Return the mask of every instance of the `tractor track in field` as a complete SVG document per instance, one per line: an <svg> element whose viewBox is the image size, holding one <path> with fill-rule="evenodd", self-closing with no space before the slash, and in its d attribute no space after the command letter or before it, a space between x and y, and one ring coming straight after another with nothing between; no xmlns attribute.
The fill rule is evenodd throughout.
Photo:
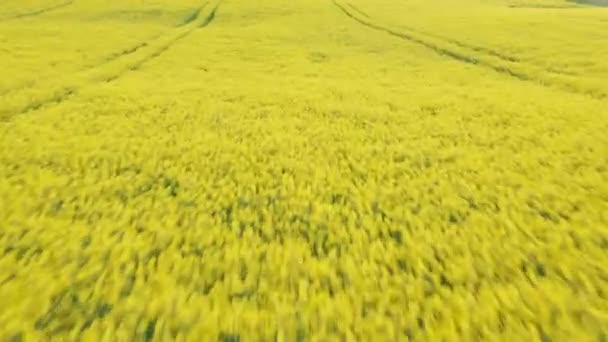
<svg viewBox="0 0 608 342"><path fill-rule="evenodd" d="M400 25L400 27L408 31L427 36L431 37L451 43L460 47L469 49L477 52L481 52L498 58L508 62L521 62L520 58L508 55L498 51L484 47L477 46L461 42L461 41L436 34L432 33L425 32L411 27ZM373 19L369 15L362 10L353 5L349 3L348 6L358 13L364 16L369 19Z"/></svg>
<svg viewBox="0 0 608 342"><path fill-rule="evenodd" d="M220 0L200 25L189 30L179 35L169 42L161 47L155 52L149 55L148 57L141 60L131 66L127 69L120 73L104 80L107 82L110 82L118 79L128 72L138 70L145 64L152 60L157 58L167 51L175 44L179 41L185 38L194 32L198 28L203 28L209 25L215 18L215 16L221 2ZM197 19L201 11L205 8L208 3L205 3L197 12L197 16L193 19L189 21L192 22Z"/></svg>
<svg viewBox="0 0 608 342"><path fill-rule="evenodd" d="M218 9L221 2L221 0L220 0L213 9L205 20L199 27L203 28L204 27L208 26L214 20Z"/></svg>
<svg viewBox="0 0 608 342"><path fill-rule="evenodd" d="M97 65L91 67L85 68L85 70L94 68L99 67L118 59L135 53L139 50L148 46L161 37L165 32L156 35L152 38L138 43L129 48L123 50L117 53L115 53L106 58L103 62Z"/></svg>
<svg viewBox="0 0 608 342"><path fill-rule="evenodd" d="M208 0L196 12L197 16L189 20L188 25L191 27L185 28L183 24L176 28L173 32L161 34L155 38L137 44L132 47L112 56L101 63L83 70L76 74L85 73L103 73L104 67L108 67L113 63L117 63L126 58L134 59L119 66L120 70L116 72L108 72L107 75L99 77L92 77L82 76L87 79L79 85L78 82L68 82L57 89L52 94L30 102L24 105L18 110L3 113L0 109L0 121L6 121L15 115L19 115L34 111L51 104L60 104L79 92L80 89L103 82L108 83L118 79L129 72L138 70L145 64L154 59L157 58L167 51L179 41L185 38L191 34L197 29L207 27L215 19L221 0L219 0L213 9L209 12L205 18L200 18L202 12L209 4ZM17 90L10 90L0 95L0 100L10 92L17 93L30 90L34 87L27 87ZM173 34L175 35L163 43L162 37ZM138 53L142 53L142 57L136 58ZM199 19L203 19L199 23L195 22ZM151 51L141 51L147 48ZM180 30L184 32L175 32Z"/></svg>
<svg viewBox="0 0 608 342"><path fill-rule="evenodd" d="M176 43L189 35L193 30L189 30L179 35L172 40L166 44L164 44L155 51L142 59L131 65L125 70L119 73L112 75L102 80L108 83L118 79L130 71L134 71L139 69L146 63L158 57L168 50Z"/></svg>
<svg viewBox="0 0 608 342"><path fill-rule="evenodd" d="M342 5L334 0L333 2L342 12L355 21L365 26L411 42L428 48L441 55L446 56L461 62L474 65L482 65L508 75L525 81L529 80L528 76L522 73L515 72L508 69L486 64L474 57L463 54L441 47L410 34L396 31L391 29L360 18L355 15Z"/></svg>
<svg viewBox="0 0 608 342"><path fill-rule="evenodd" d="M150 38L139 42L126 49L111 54L98 64L85 67L77 71L81 72L101 67L116 60L132 54L145 47L151 45L165 34L168 32L165 31ZM206 2L187 17L183 23L176 26L178 27L185 26L195 20L200 14L207 4ZM5 91L0 92L0 96L3 96L13 91L19 90L36 85L34 81L27 81L22 87L4 90Z"/></svg>
<svg viewBox="0 0 608 342"><path fill-rule="evenodd" d="M109 82L119 78L127 72L137 70L146 63L160 56L171 48L174 44L190 35L192 33L198 28L203 28L209 25L215 18L215 16L221 2L220 0L200 25L180 34L171 41L163 46L155 52L145 58L134 64L127 70L109 79L106 79L106 82ZM208 5L208 1L204 5L199 8L196 12L196 17L188 20L188 24L194 21L200 16L201 11Z"/></svg>
<svg viewBox="0 0 608 342"><path fill-rule="evenodd" d="M68 1L57 5L44 8L25 13L20 14L7 17L1 19L2 21L19 19L29 17L37 16L41 15L60 9L67 7L73 4L74 1Z"/></svg>
<svg viewBox="0 0 608 342"><path fill-rule="evenodd" d="M150 38L137 43L130 47L109 55L98 64L82 68L75 72L82 72L102 67L104 65L124 57L135 53L141 49L154 44L154 42L161 38L161 37L168 32L165 31ZM36 82L32 80L29 80L16 87L0 91L0 97L35 86ZM205 2L201 6L191 13L191 15L187 17L183 23L176 26L178 27L186 26L197 19L201 12L209 2ZM215 7L210 16L206 18L201 27L205 26L211 23L219 6L219 2Z"/></svg>
<svg viewBox="0 0 608 342"><path fill-rule="evenodd" d="M119 52L115 52L102 59L98 64L86 66L78 69L73 72L85 72L89 70L93 70L101 67L114 61L137 52L139 50L148 46L152 44L167 32L163 32L155 35L151 38L139 42L135 44L128 48L120 50ZM12 88L6 89L0 91L0 97L16 92L36 86L37 82L34 80L28 80Z"/></svg>
<svg viewBox="0 0 608 342"><path fill-rule="evenodd" d="M564 82L547 81L541 78L532 76L527 74L502 65L496 65L465 53L458 52L445 47L440 46L416 35L423 35L445 41L459 47L486 54L498 58L504 62L513 63L518 63L525 65L520 59L500 53L494 50L471 45L452 39L433 34L426 33L418 30L407 28L402 28L410 32L402 32L380 24L373 22L370 16L353 5L347 4L352 11L337 1L332 0L333 4L346 16L364 26L399 38L424 47L429 49L440 55L445 56L460 62L485 68L517 79L522 81L533 82L548 87L558 88L571 93L582 94L598 99L605 99L607 94L601 93L593 93L589 91L579 89L568 83ZM542 68L544 72L559 74L563 74L559 71ZM539 68L539 66L530 63L529 65ZM365 17L365 19L358 16L353 12Z"/></svg>
<svg viewBox="0 0 608 342"><path fill-rule="evenodd" d="M370 18L370 16L366 13L361 10L352 4L350 3L348 3L347 6L348 6L353 10L363 16L367 18Z"/></svg>
<svg viewBox="0 0 608 342"><path fill-rule="evenodd" d="M185 26L197 19L201 12L205 7L208 4L206 3L205 3L191 13L182 23L178 25L178 27Z"/></svg>

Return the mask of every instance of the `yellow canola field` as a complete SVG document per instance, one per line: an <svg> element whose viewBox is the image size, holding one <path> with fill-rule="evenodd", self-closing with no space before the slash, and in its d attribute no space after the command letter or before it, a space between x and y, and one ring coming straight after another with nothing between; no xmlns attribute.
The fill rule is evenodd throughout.
<svg viewBox="0 0 608 342"><path fill-rule="evenodd" d="M482 340L527 341L607 341L608 332L608 115L604 34L608 26L608 9L561 1L469 0L382 0L150 1L8 1L0 4L0 340L131 341L333 341L459 341Z"/></svg>

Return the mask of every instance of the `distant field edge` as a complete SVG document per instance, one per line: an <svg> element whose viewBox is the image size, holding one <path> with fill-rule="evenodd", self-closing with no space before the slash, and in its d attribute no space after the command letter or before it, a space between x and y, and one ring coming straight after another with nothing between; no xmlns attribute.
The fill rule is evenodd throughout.
<svg viewBox="0 0 608 342"><path fill-rule="evenodd" d="M584 5L596 6L603 7L608 7L608 0L568 0L571 2Z"/></svg>

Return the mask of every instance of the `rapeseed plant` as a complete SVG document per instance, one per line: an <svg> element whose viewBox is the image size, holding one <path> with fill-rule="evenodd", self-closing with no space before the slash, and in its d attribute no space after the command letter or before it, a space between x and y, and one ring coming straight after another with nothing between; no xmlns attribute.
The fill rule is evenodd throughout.
<svg viewBox="0 0 608 342"><path fill-rule="evenodd" d="M603 47L593 43L606 22L606 11L561 1L376 1L208 1L129 1L113 4L98 0L84 0L60 7L52 1L7 2L0 7L2 49L13 52L0 57L7 71L0 82L0 335L1 340L165 341L315 340L605 340L608 330L607 274L608 223L607 150Z"/></svg>

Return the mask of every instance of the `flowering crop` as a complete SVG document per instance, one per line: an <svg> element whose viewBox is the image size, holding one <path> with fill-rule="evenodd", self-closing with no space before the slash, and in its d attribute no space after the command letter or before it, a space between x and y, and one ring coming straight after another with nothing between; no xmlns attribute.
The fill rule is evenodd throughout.
<svg viewBox="0 0 608 342"><path fill-rule="evenodd" d="M605 59L594 35L608 24L607 11L562 1L463 0L457 7L451 1L325 1L126 1L109 5L101 0L81 0L59 7L63 2L27 1L21 10L15 1L0 5L0 50L0 62L8 67L0 80L0 340L67 340L312 341L345 340L397 341L526 340L604 341L608 335L608 115L606 103ZM574 28L559 25L553 18L590 23ZM548 42L561 31L571 46ZM536 28L523 41L522 21Z"/></svg>

